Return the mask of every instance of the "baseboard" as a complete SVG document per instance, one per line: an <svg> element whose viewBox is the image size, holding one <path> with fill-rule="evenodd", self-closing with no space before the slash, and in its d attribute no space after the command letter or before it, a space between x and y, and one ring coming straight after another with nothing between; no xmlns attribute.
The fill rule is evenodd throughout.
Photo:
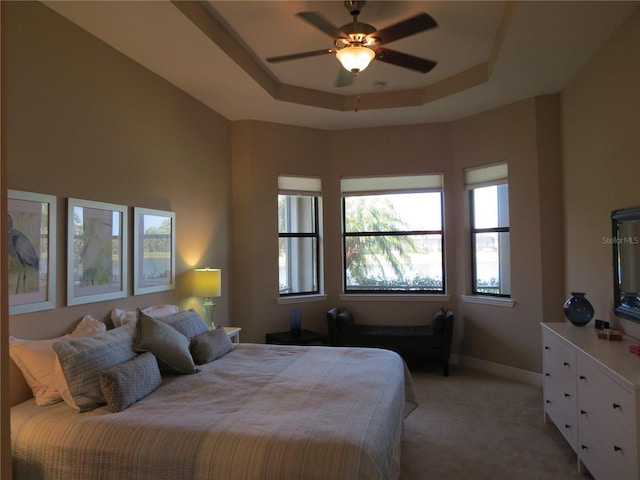
<svg viewBox="0 0 640 480"><path fill-rule="evenodd" d="M543 381L542 374L496 363L471 357L460 355L455 355L455 362L453 361L450 363L472 368L477 370L496 375L501 377L523 382L536 386L542 387Z"/></svg>

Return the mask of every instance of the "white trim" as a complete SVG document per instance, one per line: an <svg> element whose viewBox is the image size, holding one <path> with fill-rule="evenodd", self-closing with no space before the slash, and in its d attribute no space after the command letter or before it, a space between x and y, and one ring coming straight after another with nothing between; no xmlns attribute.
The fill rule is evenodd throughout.
<svg viewBox="0 0 640 480"><path fill-rule="evenodd" d="M510 298L502 297L495 297L479 295L461 295L460 297L463 302L468 303L480 304L503 307L513 308L516 302Z"/></svg>
<svg viewBox="0 0 640 480"><path fill-rule="evenodd" d="M343 293L339 295L340 300L357 301L410 301L439 302L448 302L450 299L450 295L442 294L431 295L429 294L355 294Z"/></svg>
<svg viewBox="0 0 640 480"><path fill-rule="evenodd" d="M328 294L313 294L311 295L299 295L280 297L276 300L278 304L286 304L307 303L312 302L323 301L328 298Z"/></svg>
<svg viewBox="0 0 640 480"><path fill-rule="evenodd" d="M497 363L466 356L458 355L459 365L472 368L481 371L505 378L522 382L542 388L543 380L542 374Z"/></svg>

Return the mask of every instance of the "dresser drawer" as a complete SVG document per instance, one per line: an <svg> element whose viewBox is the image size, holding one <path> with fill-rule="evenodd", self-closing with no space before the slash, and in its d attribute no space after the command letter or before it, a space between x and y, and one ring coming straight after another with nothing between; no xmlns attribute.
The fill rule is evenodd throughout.
<svg viewBox="0 0 640 480"><path fill-rule="evenodd" d="M578 381L577 383L578 395L581 399L587 397L606 415L614 422L628 433L635 435L636 428L635 419L635 407L633 394L609 378L597 368L593 364L588 358L581 356L578 359Z"/></svg>
<svg viewBox="0 0 640 480"><path fill-rule="evenodd" d="M558 377L559 376L568 381L575 382L577 368L576 361L576 355L575 351L561 343L559 339L553 334L545 332L543 339L543 355L544 363L543 367L546 374Z"/></svg>
<svg viewBox="0 0 640 480"><path fill-rule="evenodd" d="M587 397L580 397L578 404L579 408L578 421L579 436L577 450L581 460L587 468L596 479L619 480L626 480L635 478L636 452L636 444L632 437L611 420L608 416Z"/></svg>

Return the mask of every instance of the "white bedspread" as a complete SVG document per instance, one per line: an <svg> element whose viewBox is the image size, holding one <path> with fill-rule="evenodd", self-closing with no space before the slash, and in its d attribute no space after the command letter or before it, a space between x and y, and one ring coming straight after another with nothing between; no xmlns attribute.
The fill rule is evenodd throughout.
<svg viewBox="0 0 640 480"><path fill-rule="evenodd" d="M402 420L415 396L410 375L399 356L387 350L238 344L231 353L201 368L200 374L166 377L161 387L121 413L111 413L104 407L80 415L63 403L40 408L31 400L12 408L12 438L14 478L28 480L78 480L129 479L135 480L276 479L302 480L307 479L393 479L399 476Z"/></svg>

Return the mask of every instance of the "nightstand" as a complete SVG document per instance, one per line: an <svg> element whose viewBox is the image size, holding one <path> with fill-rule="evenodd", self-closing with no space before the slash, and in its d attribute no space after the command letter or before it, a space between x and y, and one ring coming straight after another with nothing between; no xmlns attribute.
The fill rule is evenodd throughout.
<svg viewBox="0 0 640 480"><path fill-rule="evenodd" d="M234 327L230 326L228 327L223 327L225 331L233 343L239 343L239 337L241 329L240 327Z"/></svg>
<svg viewBox="0 0 640 480"><path fill-rule="evenodd" d="M328 338L326 335L310 330L301 330L299 334L293 334L289 331L274 333L269 333L265 335L265 340L267 344L292 345L306 345L317 344L328 345Z"/></svg>

